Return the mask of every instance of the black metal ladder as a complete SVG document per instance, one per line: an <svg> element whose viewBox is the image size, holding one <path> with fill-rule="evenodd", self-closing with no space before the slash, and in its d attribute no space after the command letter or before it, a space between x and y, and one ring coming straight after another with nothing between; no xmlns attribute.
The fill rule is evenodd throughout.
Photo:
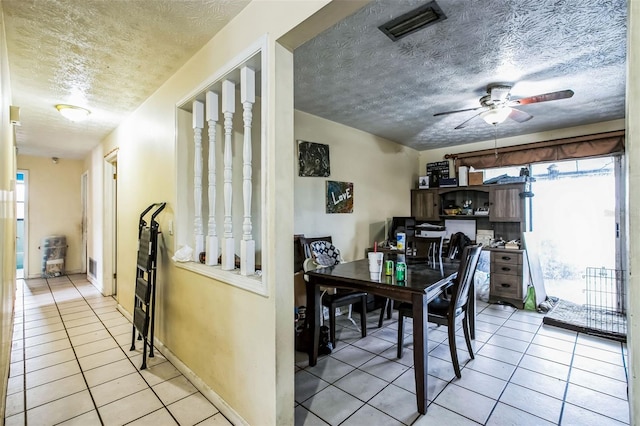
<svg viewBox="0 0 640 426"><path fill-rule="evenodd" d="M155 302L156 273L159 224L154 218L165 208L166 202L152 204L143 211L139 221L138 248L136 272L136 281L134 303L133 325L131 351L135 350L136 330L138 334L138 340L143 340L143 356L141 370L146 369L147 345L149 349L149 357L154 357L153 347L154 337ZM155 207L157 207L151 216L149 225L143 217Z"/></svg>

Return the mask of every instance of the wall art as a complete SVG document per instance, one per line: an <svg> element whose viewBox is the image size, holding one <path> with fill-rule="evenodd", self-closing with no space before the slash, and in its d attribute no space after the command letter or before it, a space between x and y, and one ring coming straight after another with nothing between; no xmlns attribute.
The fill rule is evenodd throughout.
<svg viewBox="0 0 640 426"><path fill-rule="evenodd" d="M298 140L299 175L303 177L326 177L330 176L330 166L329 145Z"/></svg>
<svg viewBox="0 0 640 426"><path fill-rule="evenodd" d="M353 213L353 183L347 182L327 181L326 186L326 213Z"/></svg>

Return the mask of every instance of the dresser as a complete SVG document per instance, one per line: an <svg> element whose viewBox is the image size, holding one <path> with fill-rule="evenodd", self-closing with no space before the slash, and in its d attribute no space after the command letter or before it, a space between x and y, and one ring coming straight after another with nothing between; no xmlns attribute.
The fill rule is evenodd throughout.
<svg viewBox="0 0 640 426"><path fill-rule="evenodd" d="M527 295L527 288L529 280L529 270L525 252L524 250L505 249L490 249L490 301L495 302L507 302L519 308L523 308L525 299Z"/></svg>

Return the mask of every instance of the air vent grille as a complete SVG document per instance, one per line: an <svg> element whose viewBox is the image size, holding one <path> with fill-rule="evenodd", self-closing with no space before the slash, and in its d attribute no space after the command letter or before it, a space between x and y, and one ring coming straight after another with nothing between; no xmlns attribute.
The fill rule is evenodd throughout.
<svg viewBox="0 0 640 426"><path fill-rule="evenodd" d="M89 258L89 275L93 277L97 278L97 262L95 259L91 258Z"/></svg>
<svg viewBox="0 0 640 426"><path fill-rule="evenodd" d="M446 16L436 2L432 1L422 6L396 18L380 26L379 29L388 36L391 40L396 41L415 32L435 23L446 19Z"/></svg>

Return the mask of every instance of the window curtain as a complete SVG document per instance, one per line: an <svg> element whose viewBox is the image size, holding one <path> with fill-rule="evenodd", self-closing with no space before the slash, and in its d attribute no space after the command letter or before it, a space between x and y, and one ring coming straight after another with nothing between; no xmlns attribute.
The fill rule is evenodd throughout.
<svg viewBox="0 0 640 426"><path fill-rule="evenodd" d="M535 163L619 154L624 153L624 142L625 130L591 135L547 141L500 148L496 151L492 149L463 153L446 155L445 159L454 159L456 167L467 166L479 169L525 165Z"/></svg>

